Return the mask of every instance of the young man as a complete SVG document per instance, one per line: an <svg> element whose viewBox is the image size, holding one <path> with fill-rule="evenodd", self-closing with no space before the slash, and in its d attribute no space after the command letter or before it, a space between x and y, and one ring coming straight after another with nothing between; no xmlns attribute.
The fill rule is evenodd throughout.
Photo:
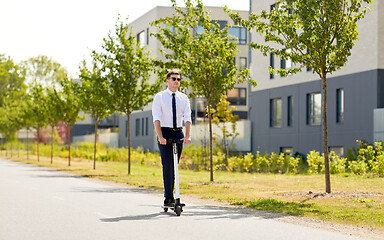
<svg viewBox="0 0 384 240"><path fill-rule="evenodd" d="M180 85L181 77L180 73L176 70L172 70L167 73L166 77L167 89L158 93L155 95L152 107L152 111L154 126L158 139L158 144L161 156L163 168L164 198L165 196L164 205L169 206L175 203L173 194L174 184L174 171L173 152L172 145L167 143L167 139L183 140L184 144L189 144L191 141L190 137L191 127L191 112L189 99L186 95L178 91ZM183 144L179 144L178 145L178 157L179 159L182 151ZM182 121L183 119L186 127L185 136L182 130Z"/></svg>

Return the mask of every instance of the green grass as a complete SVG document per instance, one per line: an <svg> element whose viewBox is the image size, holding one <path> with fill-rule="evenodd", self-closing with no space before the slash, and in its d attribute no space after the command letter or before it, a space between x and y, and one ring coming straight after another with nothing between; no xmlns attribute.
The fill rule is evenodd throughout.
<svg viewBox="0 0 384 240"><path fill-rule="evenodd" d="M179 169L181 193L205 199L211 199L235 205L239 205L254 209L288 214L298 216L306 216L331 222L371 227L384 230L384 179L372 176L357 176L346 174L331 176L332 193L328 195L324 194L325 189L324 176L319 174L315 175L260 174L256 174L218 171L214 173L215 183L210 183L210 173L206 171L198 171ZM19 157L13 156L12 160L54 168L83 176L132 185L162 191L163 187L162 178L162 168L158 166L151 166L139 164L132 164L131 175L127 174L128 166L126 162L96 162L96 170L93 170L93 161L81 159L74 159L69 168L67 158L54 158L52 166L48 157L40 157L39 163L36 156L30 156L30 160L26 161L26 156L23 152ZM321 197L314 197L315 192ZM313 195L307 195L311 191ZM0 156L4 157L4 152Z"/></svg>

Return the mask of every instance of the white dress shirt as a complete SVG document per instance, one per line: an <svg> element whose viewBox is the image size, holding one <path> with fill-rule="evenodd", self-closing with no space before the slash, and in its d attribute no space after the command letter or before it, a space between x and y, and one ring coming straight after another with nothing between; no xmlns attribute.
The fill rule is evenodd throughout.
<svg viewBox="0 0 384 240"><path fill-rule="evenodd" d="M159 119L161 127L166 127L173 128L173 124L172 101L172 92L168 88L156 94L153 101L152 108L153 122ZM182 128L182 122L184 119L184 123L188 122L192 123L191 118L191 112L190 103L188 97L183 93L177 91L175 92L176 106L176 115L177 128Z"/></svg>

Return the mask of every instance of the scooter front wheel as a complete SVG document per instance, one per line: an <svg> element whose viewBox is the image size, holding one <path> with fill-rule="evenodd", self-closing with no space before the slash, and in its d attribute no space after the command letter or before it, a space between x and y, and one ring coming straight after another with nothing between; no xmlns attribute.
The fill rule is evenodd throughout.
<svg viewBox="0 0 384 240"><path fill-rule="evenodd" d="M175 205L175 210L174 210L177 216L180 216L182 211L182 207L178 205L176 207Z"/></svg>

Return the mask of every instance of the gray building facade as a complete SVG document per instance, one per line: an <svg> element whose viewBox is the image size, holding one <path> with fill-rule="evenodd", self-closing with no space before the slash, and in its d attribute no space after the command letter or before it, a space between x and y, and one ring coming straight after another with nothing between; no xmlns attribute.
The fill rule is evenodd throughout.
<svg viewBox="0 0 384 240"><path fill-rule="evenodd" d="M252 123L252 152L297 152L305 155L312 150L323 151L321 99L322 85L318 75L313 74L311 70L303 69L303 72L283 77L271 75L268 70L268 66L281 67L281 59L271 56L264 56L256 50L251 50L251 67L252 77L258 82L258 86L250 89L248 93L249 97L249 116ZM358 24L359 38L346 65L342 68L327 77L327 101L328 135L330 149L342 155L346 154L347 148L353 148L358 146L355 140L364 140L371 143L374 141L374 109L384 108L384 2L376 1L370 6L371 12ZM269 10L276 1L272 0L260 1L250 0L251 12L259 13L263 9ZM252 41L263 42L262 38L256 32L251 31ZM285 62L287 68L291 63Z"/></svg>
<svg viewBox="0 0 384 240"><path fill-rule="evenodd" d="M249 95L249 100L251 104L250 118L253 123L252 148L253 152L259 151L264 152L277 152L290 151L305 154L312 150L322 151L323 147L322 132L322 127L321 122L312 124L307 120L310 118L308 106L310 101L308 96L314 93L320 93L322 88L322 84L320 80L300 84L296 84L268 89L258 91ZM373 140L373 113L375 108L384 108L384 103L383 98L384 94L384 70L372 70L369 71L329 78L327 91L328 105L327 113L328 123L329 147L333 150L345 154L346 148L351 148L356 147L356 140L364 140L370 142ZM281 124L277 126L271 125L271 99L281 99ZM338 119L338 113L337 109L338 101L338 92L341 88L344 93L344 104L343 119ZM289 106L289 98L293 100L290 108Z"/></svg>

